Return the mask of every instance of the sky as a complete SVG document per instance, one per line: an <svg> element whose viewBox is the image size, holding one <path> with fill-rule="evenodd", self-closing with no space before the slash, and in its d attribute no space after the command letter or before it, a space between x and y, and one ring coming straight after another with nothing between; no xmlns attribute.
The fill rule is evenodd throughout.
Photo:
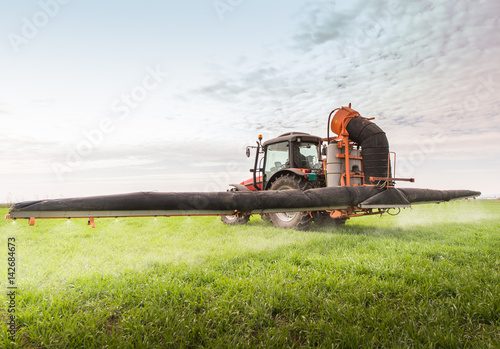
<svg viewBox="0 0 500 349"><path fill-rule="evenodd" d="M391 1L218 0L154 1L41 0L37 1L2 1L0 15L0 202L145 191L221 191L248 178L254 161L245 157L245 146L254 145L259 133L267 140L289 131L300 131L326 137L328 115L332 109L352 103L352 108L371 119L386 132L391 150L397 153L396 176L416 178L415 184L399 183L400 187L479 190L485 195L500 196L500 2L492 0L468 1Z"/></svg>

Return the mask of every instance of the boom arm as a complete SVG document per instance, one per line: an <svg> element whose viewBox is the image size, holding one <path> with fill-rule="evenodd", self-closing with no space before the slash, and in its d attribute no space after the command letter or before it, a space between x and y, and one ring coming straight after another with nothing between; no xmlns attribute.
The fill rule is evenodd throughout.
<svg viewBox="0 0 500 349"><path fill-rule="evenodd" d="M240 215L304 211L337 210L352 207L379 209L380 213L389 208L408 207L412 204L447 201L479 196L480 192L464 190L444 191L424 189L384 189L368 186L340 187L318 188L306 190L266 191L253 192L245 191L202 193L169 193L145 192L126 194L77 198L31 201L14 204L10 209L9 218L16 219L20 218L30 219L30 224L34 223L35 218L92 218L109 217L219 215Z"/></svg>

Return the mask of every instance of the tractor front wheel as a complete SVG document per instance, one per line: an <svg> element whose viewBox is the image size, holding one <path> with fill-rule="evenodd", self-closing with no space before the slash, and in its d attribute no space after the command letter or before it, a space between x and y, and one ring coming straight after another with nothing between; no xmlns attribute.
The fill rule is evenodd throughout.
<svg viewBox="0 0 500 349"><path fill-rule="evenodd" d="M276 227L283 228L292 228L298 230L306 230L310 225L312 221L311 215L307 212L284 212L282 213L273 213L269 214L271 220ZM295 189L304 190L310 188L310 184L304 179L297 176L289 175L284 175L275 180L271 186L270 190L286 190Z"/></svg>
<svg viewBox="0 0 500 349"><path fill-rule="evenodd" d="M261 214L261 219L265 221L270 221L271 219L269 214Z"/></svg>
<svg viewBox="0 0 500 349"><path fill-rule="evenodd" d="M235 215L224 215L226 216L221 216L221 221L226 224L233 225L241 225L246 224L249 220L250 216L249 215L241 216L243 217L238 217Z"/></svg>
<svg viewBox="0 0 500 349"><path fill-rule="evenodd" d="M239 217L235 215L223 215L225 216L221 216L221 220L224 224L233 225L243 225L249 222L250 216L246 215ZM236 188L232 188L227 191L231 192L238 191L238 189Z"/></svg>

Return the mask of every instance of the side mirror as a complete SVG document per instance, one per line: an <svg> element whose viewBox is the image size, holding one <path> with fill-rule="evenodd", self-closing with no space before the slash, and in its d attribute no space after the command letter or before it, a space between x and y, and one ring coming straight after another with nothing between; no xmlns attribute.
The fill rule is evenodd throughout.
<svg viewBox="0 0 500 349"><path fill-rule="evenodd" d="M246 150L246 156L249 157L250 157L250 148L247 147Z"/></svg>
<svg viewBox="0 0 500 349"><path fill-rule="evenodd" d="M324 157L325 156L327 155L327 146L325 145L323 145L321 153Z"/></svg>

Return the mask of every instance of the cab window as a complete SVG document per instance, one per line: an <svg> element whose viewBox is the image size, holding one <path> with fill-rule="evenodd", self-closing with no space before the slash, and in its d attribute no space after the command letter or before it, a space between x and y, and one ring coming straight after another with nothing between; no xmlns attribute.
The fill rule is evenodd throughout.
<svg viewBox="0 0 500 349"><path fill-rule="evenodd" d="M273 174L281 169L289 167L289 151L288 142L282 142L273 144L267 146L266 153L266 159L265 172L269 179Z"/></svg>
<svg viewBox="0 0 500 349"><path fill-rule="evenodd" d="M318 144L314 143L304 142L294 143L294 157L295 167L299 168L310 169L320 169L321 165L319 161L319 149Z"/></svg>

